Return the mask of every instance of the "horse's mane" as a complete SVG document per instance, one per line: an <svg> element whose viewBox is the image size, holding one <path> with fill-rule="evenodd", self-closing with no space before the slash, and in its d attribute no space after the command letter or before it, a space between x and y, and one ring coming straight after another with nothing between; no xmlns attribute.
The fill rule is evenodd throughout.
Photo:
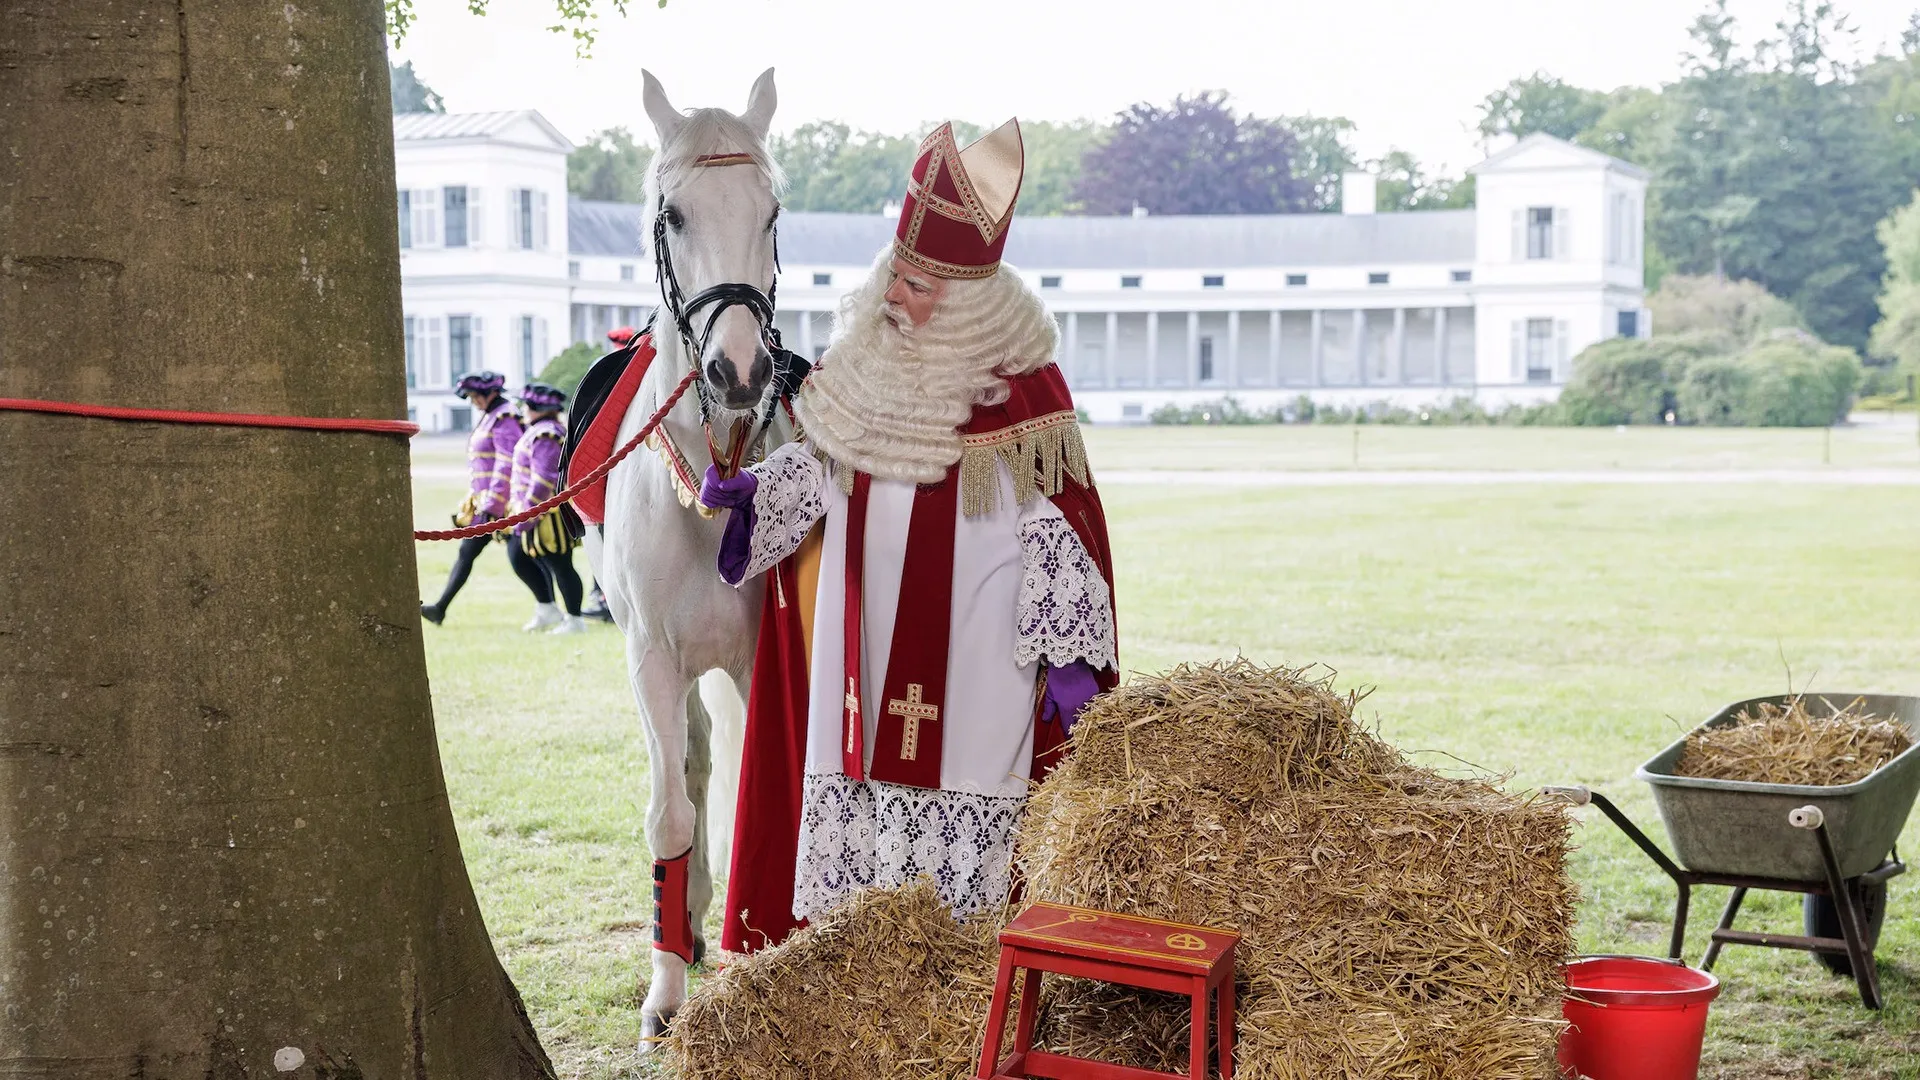
<svg viewBox="0 0 1920 1080"><path fill-rule="evenodd" d="M647 187L649 213L661 194L669 196L695 172L694 160L703 155L746 153L768 179L776 194L784 189L785 177L764 143L744 121L720 107L690 110L685 121L657 153Z"/></svg>

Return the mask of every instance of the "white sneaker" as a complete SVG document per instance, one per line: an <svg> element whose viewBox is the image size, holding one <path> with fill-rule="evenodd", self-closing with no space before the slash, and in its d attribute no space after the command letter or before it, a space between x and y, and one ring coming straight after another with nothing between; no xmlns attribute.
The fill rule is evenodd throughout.
<svg viewBox="0 0 1920 1080"><path fill-rule="evenodd" d="M537 603L533 616L521 629L526 632L537 632L561 623L564 617L558 608L553 602Z"/></svg>
<svg viewBox="0 0 1920 1080"><path fill-rule="evenodd" d="M548 633L555 634L568 634L585 633L588 629L585 618L580 615L568 615Z"/></svg>

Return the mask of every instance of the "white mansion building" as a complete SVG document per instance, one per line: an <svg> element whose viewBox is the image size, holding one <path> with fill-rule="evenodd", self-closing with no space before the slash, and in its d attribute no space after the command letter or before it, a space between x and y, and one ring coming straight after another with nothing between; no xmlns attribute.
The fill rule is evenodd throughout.
<svg viewBox="0 0 1920 1080"><path fill-rule="evenodd" d="M1643 302L1642 236L1646 173L1627 162L1537 134L1475 165L1477 209L1374 214L1374 180L1350 173L1342 214L1021 218L1013 226L1005 257L1043 294L1061 322L1061 360L1079 405L1097 422L1141 421L1162 405L1234 398L1259 409L1305 394L1320 402L1426 404L1466 395L1490 407L1553 397L1568 376L1570 357L1600 339L1649 333ZM641 206L571 199L566 191L568 140L536 112L395 116L410 415L429 430L465 429L471 416L450 388L462 373L490 366L519 386L570 342L605 344L608 329L644 323L657 297L641 242ZM782 215L778 326L788 347L811 357L825 350L837 301L892 239L894 215L792 212Z"/></svg>

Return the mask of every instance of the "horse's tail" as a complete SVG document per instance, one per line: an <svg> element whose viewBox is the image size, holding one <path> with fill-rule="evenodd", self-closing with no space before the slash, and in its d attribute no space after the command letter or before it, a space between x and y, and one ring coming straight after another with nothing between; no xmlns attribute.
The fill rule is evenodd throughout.
<svg viewBox="0 0 1920 1080"><path fill-rule="evenodd" d="M707 846L710 866L717 877L729 873L744 740L746 707L731 677L723 670L715 669L702 676L698 684L699 695L712 723L710 743L712 770L708 791Z"/></svg>
<svg viewBox="0 0 1920 1080"><path fill-rule="evenodd" d="M596 584L601 580L601 568L603 564L604 536L604 525L591 524L586 526L582 541L590 571Z"/></svg>

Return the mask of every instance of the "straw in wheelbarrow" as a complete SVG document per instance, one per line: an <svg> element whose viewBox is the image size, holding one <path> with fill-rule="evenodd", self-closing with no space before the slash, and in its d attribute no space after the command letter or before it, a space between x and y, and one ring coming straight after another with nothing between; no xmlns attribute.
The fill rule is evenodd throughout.
<svg viewBox="0 0 1920 1080"><path fill-rule="evenodd" d="M1812 714L1804 697L1796 697L1784 706L1765 701L1739 715L1730 725L1703 728L1689 735L1675 767L1675 775L1756 783L1826 786L1847 785L1863 779L1913 745L1902 724L1868 713L1858 700L1823 717Z"/></svg>
<svg viewBox="0 0 1920 1080"><path fill-rule="evenodd" d="M1136 679L1095 702L1075 727L1073 756L1035 793L1022 831L1022 866L1033 898L1239 930L1239 1073L1245 1080L1354 1080L1386 1076L1520 1080L1551 1075L1576 892L1566 873L1569 820L1559 805L1507 794L1484 779L1454 777L1416 766L1354 718L1355 696L1333 692L1331 674L1263 667L1244 661L1179 667L1163 677ZM1186 1060L1186 1011L1181 1000L1062 980L1051 996L1043 1036L1059 1050L1150 1068L1175 1068Z"/></svg>

